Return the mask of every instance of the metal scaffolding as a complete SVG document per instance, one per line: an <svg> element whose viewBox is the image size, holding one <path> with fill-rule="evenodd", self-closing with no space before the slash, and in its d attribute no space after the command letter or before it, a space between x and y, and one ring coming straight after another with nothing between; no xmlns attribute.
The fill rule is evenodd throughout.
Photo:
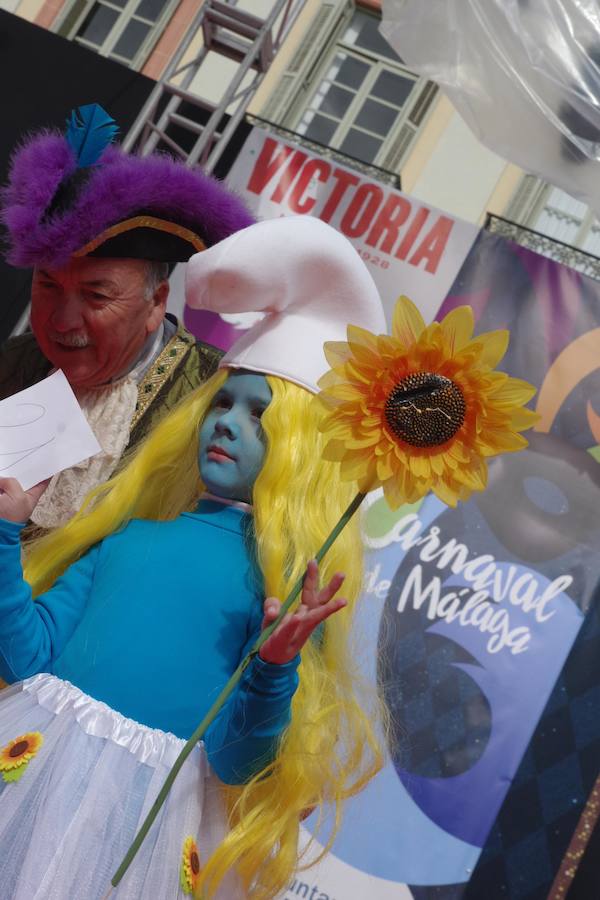
<svg viewBox="0 0 600 900"><path fill-rule="evenodd" d="M200 165L208 172L213 171L280 46L292 8L297 12L299 3L288 0L275 0L268 16L262 19L221 0L205 0L191 23L178 49L146 102L123 143L124 150L144 156L152 152L161 144L189 166ZM236 61L238 65L218 104L207 101L192 85L210 51ZM201 32L204 43L199 52L186 60L193 42ZM277 35L273 37L273 29L281 15ZM242 87L248 73L252 74L251 81Z"/></svg>

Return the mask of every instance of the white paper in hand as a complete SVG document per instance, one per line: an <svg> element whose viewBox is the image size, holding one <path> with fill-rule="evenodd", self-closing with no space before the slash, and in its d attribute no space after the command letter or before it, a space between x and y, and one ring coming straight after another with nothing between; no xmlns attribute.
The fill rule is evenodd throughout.
<svg viewBox="0 0 600 900"><path fill-rule="evenodd" d="M100 452L101 448L85 417L63 372L59 370L40 382L0 402L0 477L15 477L25 491L39 482Z"/></svg>

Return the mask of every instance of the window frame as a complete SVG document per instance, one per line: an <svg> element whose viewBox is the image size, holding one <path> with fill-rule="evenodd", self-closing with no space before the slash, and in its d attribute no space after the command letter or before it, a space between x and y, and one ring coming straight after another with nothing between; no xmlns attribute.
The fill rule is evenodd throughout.
<svg viewBox="0 0 600 900"><path fill-rule="evenodd" d="M403 136L403 131L409 124L416 136L427 113L416 127L409 118L420 100L428 80L414 72L400 62L396 63L388 57L347 42L343 38L355 14L380 19L375 13L356 4L352 3L345 6L340 15L334 32L322 43L317 59L298 82L288 111L281 124L300 135L299 128L327 75L334 63L335 56L340 53L363 60L370 66L370 71L355 95L327 146L351 156L340 148L349 131L355 124L355 119L370 93L364 85L372 86L381 72L388 71L414 79L414 86L398 114L393 126L383 139L375 157L371 162L361 160L365 164L386 168L386 163ZM357 127L369 135L368 129ZM410 143L405 149L404 156L408 153ZM373 137L381 137L373 132ZM314 113L320 114L317 108Z"/></svg>
<svg viewBox="0 0 600 900"><path fill-rule="evenodd" d="M135 70L143 68L157 42L161 37L181 0L166 0L165 6L158 19L153 23L138 17L150 25L150 29L133 58L129 60L122 56L113 54L113 50L133 17L140 0L127 0L123 7L111 6L110 0L101 0L101 4L113 9L119 14L103 43L99 46L77 37L77 32L98 0L73 0L63 8L60 16L53 25L53 30L61 35L98 54ZM76 12L76 6L80 6L80 11Z"/></svg>
<svg viewBox="0 0 600 900"><path fill-rule="evenodd" d="M513 219L518 223L531 230L542 234L551 240L557 240L600 259L600 253L596 253L585 247L585 242L592 232L600 232L600 222L591 208L588 204L580 218L577 214L562 210L550 202L553 190L559 190L568 197L567 192L560 188L534 176L525 175L507 209L507 217ZM563 218L569 220L576 225L576 232L573 240L567 240L563 237L541 230L541 218L545 210L554 210L557 219Z"/></svg>
<svg viewBox="0 0 600 900"><path fill-rule="evenodd" d="M554 190L559 190L568 197L567 192L550 184L546 184L543 191L529 217L536 224L527 226L539 232L539 224L543 214L546 210L549 216L554 215L558 220L562 219L570 221L576 228L574 239L566 241L556 235L548 235L546 231L540 232L584 251L585 252L592 252L585 249L584 243L594 226L598 227L598 222L593 211L589 206L584 204L585 208L581 217L557 206L550 202Z"/></svg>

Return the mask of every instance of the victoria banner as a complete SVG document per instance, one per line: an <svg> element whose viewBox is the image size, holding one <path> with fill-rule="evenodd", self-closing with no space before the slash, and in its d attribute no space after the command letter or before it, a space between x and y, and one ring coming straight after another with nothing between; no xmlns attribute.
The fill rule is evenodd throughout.
<svg viewBox="0 0 600 900"><path fill-rule="evenodd" d="M481 232L456 278L438 316L464 303L474 308L478 331L509 328L512 339L503 366L511 375L533 382L539 390L533 402L540 417L526 450L491 460L488 490L452 510L432 496L392 513L378 494L372 495L362 523L369 557L358 626L365 651L364 673L377 684L392 715L386 767L363 793L351 802L333 850L318 867L297 874L284 896L286 900L409 900L538 900L563 897L571 885L573 900L600 898L600 885L581 887L576 866L600 805L600 792L594 787L600 768L600 621L598 613L600 546L600 284L492 234Z"/></svg>
<svg viewBox="0 0 600 900"><path fill-rule="evenodd" d="M351 241L369 269L382 297L389 323L398 294L406 294L417 304L427 321L431 321L439 308L479 231L478 227L447 214L364 174L313 153L256 126L248 137L227 177L227 185L240 196L259 220L298 213L313 215L332 225ZM188 309L178 309L172 304L170 310L182 317L187 328L199 338L226 349L257 319L253 314L221 315ZM173 284L173 298L183 297L180 284Z"/></svg>

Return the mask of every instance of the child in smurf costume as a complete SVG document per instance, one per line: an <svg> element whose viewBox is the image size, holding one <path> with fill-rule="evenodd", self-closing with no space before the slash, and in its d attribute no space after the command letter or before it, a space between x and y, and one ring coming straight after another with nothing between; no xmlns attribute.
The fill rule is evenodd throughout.
<svg viewBox="0 0 600 900"><path fill-rule="evenodd" d="M353 486L340 481L337 466L322 460L317 380L327 369L322 342L344 339L348 321L379 333L386 327L376 287L352 246L328 225L309 217L290 217L252 225L190 260L186 290L190 306L227 312L259 310L266 314L223 358L220 370L159 424L119 475L91 494L82 510L65 526L32 546L23 578L18 536L43 488L23 492L15 481L0 479L0 674L14 685L0 695L0 882L5 900L100 900L179 751L263 627L275 620L281 601L354 496ZM315 561L309 563L300 605L270 636L181 772L130 869L111 895L116 900L197 896L272 898L286 885L298 861L299 820L307 809L327 803L339 804L372 777L381 760L369 713L360 705L349 637L353 609L361 584L360 543L357 523L348 526L325 558L319 578ZM336 596L343 579L344 570L347 601Z"/></svg>

